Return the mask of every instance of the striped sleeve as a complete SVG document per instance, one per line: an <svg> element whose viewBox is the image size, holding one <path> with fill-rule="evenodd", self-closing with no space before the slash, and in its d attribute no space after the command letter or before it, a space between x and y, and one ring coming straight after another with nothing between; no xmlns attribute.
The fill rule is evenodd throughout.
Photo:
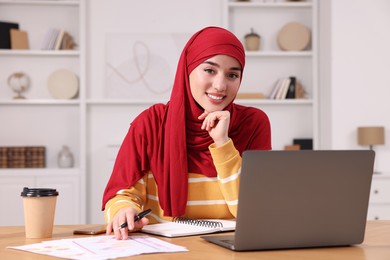
<svg viewBox="0 0 390 260"><path fill-rule="evenodd" d="M124 189L117 192L117 194L106 203L104 213L106 223L109 223L115 215L121 208L130 207L135 209L139 212L142 211L143 206L146 200L146 181L147 175L142 179L141 179L132 187L128 189Z"/></svg>
<svg viewBox="0 0 390 260"><path fill-rule="evenodd" d="M223 145L219 147L217 147L213 144L209 147L218 176L218 183L222 194L227 204L232 215L236 217L237 213L238 197L238 193L240 177L242 159L238 151L235 147L231 139Z"/></svg>

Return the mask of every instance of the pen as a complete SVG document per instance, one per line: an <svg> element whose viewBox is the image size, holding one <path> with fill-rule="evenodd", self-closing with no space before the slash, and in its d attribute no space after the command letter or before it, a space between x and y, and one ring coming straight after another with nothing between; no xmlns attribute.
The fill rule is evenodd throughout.
<svg viewBox="0 0 390 260"><path fill-rule="evenodd" d="M141 219L150 213L151 213L152 210L150 209L143 211L134 217L134 222L135 222ZM118 227L118 230L124 228L125 226L126 228L128 224L127 223L127 222L126 222L122 224Z"/></svg>

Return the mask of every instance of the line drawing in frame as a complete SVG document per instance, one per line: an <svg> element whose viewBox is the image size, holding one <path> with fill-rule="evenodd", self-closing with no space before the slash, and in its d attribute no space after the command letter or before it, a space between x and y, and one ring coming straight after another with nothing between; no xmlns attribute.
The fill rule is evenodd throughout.
<svg viewBox="0 0 390 260"><path fill-rule="evenodd" d="M174 79L178 61L182 50L189 36L188 34L150 33L110 33L106 35L106 60L105 64L106 78L105 97L112 99L131 99L156 100L165 101L169 99Z"/></svg>

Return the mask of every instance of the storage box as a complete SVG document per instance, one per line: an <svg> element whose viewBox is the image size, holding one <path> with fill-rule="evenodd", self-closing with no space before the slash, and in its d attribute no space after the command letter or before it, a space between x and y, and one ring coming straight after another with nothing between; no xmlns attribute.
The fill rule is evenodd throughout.
<svg viewBox="0 0 390 260"><path fill-rule="evenodd" d="M0 168L44 168L46 165L45 160L46 162L46 148L43 146L16 146L14 147L0 147Z"/></svg>

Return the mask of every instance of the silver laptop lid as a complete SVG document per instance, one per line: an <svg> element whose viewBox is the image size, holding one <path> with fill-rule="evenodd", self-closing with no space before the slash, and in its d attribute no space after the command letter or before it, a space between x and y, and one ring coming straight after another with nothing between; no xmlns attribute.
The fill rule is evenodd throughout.
<svg viewBox="0 0 390 260"><path fill-rule="evenodd" d="M372 151L365 150L353 151L324 151L302 150L300 151L246 151L243 155L243 162L241 174L237 222L235 236L235 250L250 250L334 246L357 244L363 242L375 153Z"/></svg>

